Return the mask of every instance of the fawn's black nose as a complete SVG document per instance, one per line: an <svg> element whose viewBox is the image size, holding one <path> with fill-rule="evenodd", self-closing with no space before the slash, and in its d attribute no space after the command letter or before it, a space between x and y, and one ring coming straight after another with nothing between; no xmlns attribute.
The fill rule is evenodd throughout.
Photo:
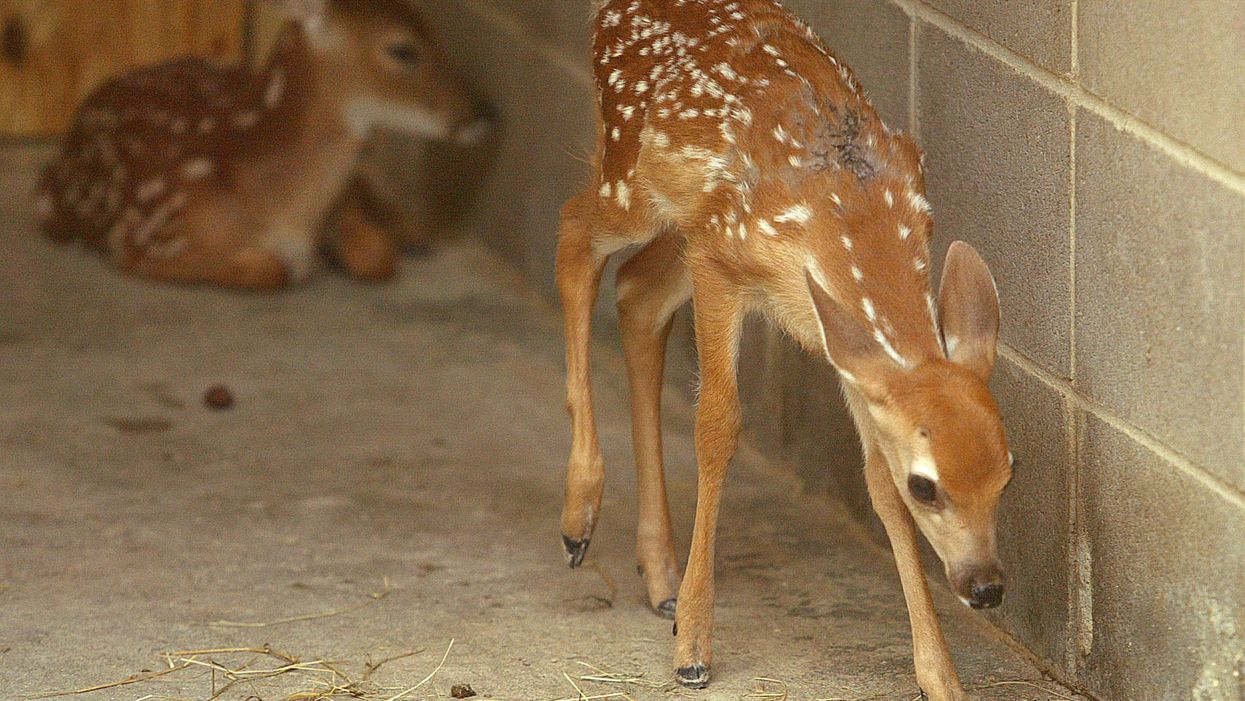
<svg viewBox="0 0 1245 701"><path fill-rule="evenodd" d="M953 589L964 604L975 609L995 608L1003 602L1006 578L1002 569L997 562L983 564L974 564L958 567L949 572L949 579Z"/></svg>
<svg viewBox="0 0 1245 701"><path fill-rule="evenodd" d="M994 608L1000 605L1003 599L1004 587L1002 583L994 582L981 585L974 585L971 590L971 594L968 601L973 609L983 609Z"/></svg>

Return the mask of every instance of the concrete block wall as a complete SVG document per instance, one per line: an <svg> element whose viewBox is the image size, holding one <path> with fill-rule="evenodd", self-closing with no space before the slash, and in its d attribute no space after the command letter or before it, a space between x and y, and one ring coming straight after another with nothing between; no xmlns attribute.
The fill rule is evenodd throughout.
<svg viewBox="0 0 1245 701"><path fill-rule="evenodd" d="M1019 464L1001 516L1002 550L1013 576L1008 601L990 618L1044 660L1051 674L1105 699L1245 699L1245 75L1245 5L1237 0L1041 0L789 0L788 5L810 23L855 69L887 123L914 132L927 154L929 187L936 218L935 258L959 237L981 250L998 277L1004 320L995 387ZM505 123L497 169L486 182L474 228L551 293L558 210L563 200L586 182L593 121L588 51L589 0L427 0L423 3L461 65L499 106ZM748 327L741 369L749 430L756 445L801 474L811 489L835 493L869 519L856 442L830 369L802 355L758 322ZM690 341L685 328L672 352L671 380L690 387ZM608 331L613 300L607 283L600 314Z"/></svg>

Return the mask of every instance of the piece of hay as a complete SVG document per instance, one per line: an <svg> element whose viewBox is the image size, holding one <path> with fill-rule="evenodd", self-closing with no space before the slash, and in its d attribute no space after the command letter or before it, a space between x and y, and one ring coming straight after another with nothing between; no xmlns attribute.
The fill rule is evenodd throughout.
<svg viewBox="0 0 1245 701"><path fill-rule="evenodd" d="M321 659L306 661L266 644L261 646L225 647L166 652L161 655L167 665L167 669L133 675L124 679L74 690L44 692L25 697L35 699L84 694L144 682L189 669L205 669L211 684L210 695L203 701L213 701L241 684L253 687L255 682L293 674L305 677L312 688L284 696L287 701L328 701L332 699L355 699L365 701L380 701L387 696L392 701L408 694L420 685L392 697L401 687L386 687L365 678L386 662L409 656L417 651L392 657L375 664L365 664L365 677L356 681L332 661ZM214 656L252 654L250 659L239 665L230 665L218 660ZM276 666L253 668L256 662L266 659L276 660ZM145 699L153 699L156 695L147 695ZM222 678L226 683L217 685Z"/></svg>
<svg viewBox="0 0 1245 701"><path fill-rule="evenodd" d="M419 649L396 655L383 659L377 663L365 662L365 672L362 679L367 679L381 667L387 663L413 656L424 652L427 648L419 648Z"/></svg>
<svg viewBox="0 0 1245 701"><path fill-rule="evenodd" d="M788 697L788 688L786 683L780 680L766 677L759 677L751 679L760 685L744 697L748 699L761 699L769 701L787 701ZM765 687L768 684L776 684L781 688L777 691L771 691Z"/></svg>
<svg viewBox="0 0 1245 701"><path fill-rule="evenodd" d="M40 699L85 694L97 691L144 682L175 672L190 668L190 664L183 665L155 672L135 674L121 680L99 684L78 689L42 692L23 696L28 699Z"/></svg>
<svg viewBox="0 0 1245 701"><path fill-rule="evenodd" d="M395 701L409 695L429 681L442 669L453 647L455 640L451 639L441 660L437 667L422 680L414 686L384 700L386 701Z"/></svg>
<svg viewBox="0 0 1245 701"><path fill-rule="evenodd" d="M383 580L383 587L381 591L368 594L369 600L356 605L317 613L306 614L281 618L269 621L257 622L244 622L224 620L209 621L206 625L215 627L264 628L296 622L315 620L332 617L356 611L366 607L386 597L393 590L387 577Z"/></svg>

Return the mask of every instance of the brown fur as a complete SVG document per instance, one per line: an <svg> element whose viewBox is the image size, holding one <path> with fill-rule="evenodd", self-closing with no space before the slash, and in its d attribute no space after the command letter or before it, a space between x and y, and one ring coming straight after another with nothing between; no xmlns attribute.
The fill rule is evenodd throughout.
<svg viewBox="0 0 1245 701"><path fill-rule="evenodd" d="M637 550L652 606L667 614L677 573L662 482L659 423L661 359L672 313L691 298L701 376L695 435L699 478L697 506L689 560L677 597L675 667L681 683L702 687L712 661L715 535L723 480L742 424L735 370L743 316L756 309L838 369L867 454L866 475L871 495L891 539L912 622L918 683L936 701L963 699L921 570L915 536L918 525L940 552L957 587L971 589L995 571L993 510L1010 470L998 411L985 386L997 331L997 300L984 263L964 244L953 245L939 305L931 294L928 251L932 215L925 200L920 152L910 137L886 129L849 70L802 24L771 0L608 0L597 12L594 51L599 111L595 182L564 207L556 266L567 334L568 400L574 434L561 527L572 566L580 562L599 513L604 471L593 418L588 350L589 325L601 273L609 255L629 245L643 246L619 273L619 307L632 395L633 432L641 500ZM909 472L932 467L941 475L938 505L920 504L908 490ZM943 348L943 326L960 334L949 359Z"/></svg>
<svg viewBox="0 0 1245 701"><path fill-rule="evenodd" d="M468 96L413 12L396 0L283 0L294 16L262 70L215 66L196 58L133 71L104 85L81 104L59 158L45 172L38 195L44 231L55 240L79 239L109 253L122 271L161 280L205 282L256 289L274 289L305 278L314 266L321 225L348 182L377 104L402 115L419 113L423 135L447 138L478 117ZM351 271L370 280L393 274L396 245L391 234L371 225L363 236L363 198L354 195L344 200L343 227L333 244ZM419 61L408 65L386 52L394 45L408 46Z"/></svg>

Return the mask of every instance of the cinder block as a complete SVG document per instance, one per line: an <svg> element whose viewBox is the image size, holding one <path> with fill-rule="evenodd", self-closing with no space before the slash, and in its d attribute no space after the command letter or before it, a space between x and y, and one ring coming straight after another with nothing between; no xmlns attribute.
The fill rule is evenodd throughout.
<svg viewBox="0 0 1245 701"><path fill-rule="evenodd" d="M458 0L466 4L481 7L487 12L503 13L510 16L521 27L527 36L544 45L564 51L571 60L582 62L586 69L590 61L592 21L595 3L590 0Z"/></svg>
<svg viewBox="0 0 1245 701"><path fill-rule="evenodd" d="M853 70L884 121L894 129L909 130L910 22L908 16L895 6L882 0L805 0L801 2L788 2L787 6L813 27L840 59L844 60Z"/></svg>
<svg viewBox="0 0 1245 701"><path fill-rule="evenodd" d="M1076 383L1081 390L1238 488L1245 487L1242 404L1244 363L1241 332L1244 327L1245 199L1091 114L1080 111L1077 129L1077 280Z"/></svg>
<svg viewBox="0 0 1245 701"><path fill-rule="evenodd" d="M1163 0L1081 0L1078 4L1079 63L1082 82L1091 91L1236 170L1245 171L1245 47L1245 4L1236 0L1196 0L1176 3Z"/></svg>
<svg viewBox="0 0 1245 701"><path fill-rule="evenodd" d="M858 436L842 396L837 373L825 358L806 354L790 340L784 338L782 347L783 383L783 426L785 455L810 491L824 492L828 490L833 498L841 499L858 518L867 520L873 517L863 474L863 458Z"/></svg>
<svg viewBox="0 0 1245 701"><path fill-rule="evenodd" d="M935 215L934 238L935 275L940 274L942 258L951 240L966 239L982 254L996 276L1002 307L1002 335L1006 342L1053 372L1066 378L1070 370L1070 237L1070 116L1063 100L989 56L950 37L926 23L919 29L918 123L921 145L925 148L928 189Z"/></svg>
<svg viewBox="0 0 1245 701"><path fill-rule="evenodd" d="M1082 681L1102 698L1160 701L1172 699L1233 700L1245 698L1245 555L1240 535L1245 532L1245 511L1238 496L1226 498L1092 415L1084 418L1080 505L1090 559L1093 639L1083 663Z"/></svg>
<svg viewBox="0 0 1245 701"><path fill-rule="evenodd" d="M522 266L553 295L553 272L560 211L565 201L588 186L591 177L586 157L593 152L595 137L595 104L591 88L570 78L560 67L547 62L537 62L528 67L531 75L527 78L522 138L526 141L519 163L515 164L522 174L515 177L525 184L521 208L521 227L514 231L496 231L496 235L508 236L522 242ZM615 307L611 296L609 310L613 315Z"/></svg>
<svg viewBox="0 0 1245 701"><path fill-rule="evenodd" d="M993 620L1042 657L1057 664L1066 659L1069 634L1069 590L1071 501L1069 492L1070 460L1068 434L1072 418L1063 396L1053 388L1003 358L998 359L991 386L1002 412L1010 447L1016 459L1012 481L1004 493L1000 506L998 526L1000 556L1010 578L1004 605L990 615Z"/></svg>
<svg viewBox="0 0 1245 701"><path fill-rule="evenodd" d="M1041 2L1017 2L1013 0L929 0L930 4L968 26L1052 72L1063 75L1071 72L1072 30L1072 0L1048 0Z"/></svg>
<svg viewBox="0 0 1245 701"><path fill-rule="evenodd" d="M594 135L594 104L590 84L534 49L531 43L514 41L505 28L483 20L464 0L442 0L425 4L427 16L467 75L499 112L496 165L481 187L477 209L468 223L482 238L528 274L553 299L553 267L559 212L564 201L587 183L588 170L581 157L591 152ZM613 316L612 286L607 283L601 308L606 316ZM510 11L499 7L493 13Z"/></svg>

